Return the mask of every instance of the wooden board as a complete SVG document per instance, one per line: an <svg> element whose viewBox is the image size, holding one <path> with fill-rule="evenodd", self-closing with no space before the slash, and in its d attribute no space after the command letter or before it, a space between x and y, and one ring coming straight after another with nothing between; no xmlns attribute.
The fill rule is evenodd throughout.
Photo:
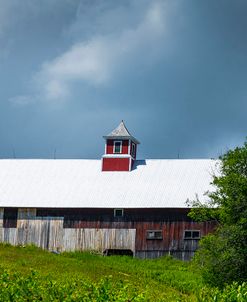
<svg viewBox="0 0 247 302"><path fill-rule="evenodd" d="M98 251L102 253L107 249L129 249L135 252L135 243L136 229L114 229L106 228L108 229L85 228L81 229L64 229L63 244L63 250L67 251L78 250L94 250Z"/></svg>

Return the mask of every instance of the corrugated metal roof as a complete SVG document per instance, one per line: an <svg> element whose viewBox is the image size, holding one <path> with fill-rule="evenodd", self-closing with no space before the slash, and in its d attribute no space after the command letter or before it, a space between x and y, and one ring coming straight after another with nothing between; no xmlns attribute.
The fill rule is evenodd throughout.
<svg viewBox="0 0 247 302"><path fill-rule="evenodd" d="M106 138L111 138L116 139L120 138L125 139L132 139L135 143L139 144L140 143L136 138L132 136L125 125L123 120L122 120L117 128L116 128L110 133L106 136L103 137Z"/></svg>
<svg viewBox="0 0 247 302"><path fill-rule="evenodd" d="M33 159L27 160L0 160L0 207L53 207L78 208L82 207L105 208L169 208L173 207L177 208L186 207L185 203L187 199L195 199L197 194L202 201L208 198L203 194L209 190L213 189L210 184L212 179L212 175L216 170L216 161L212 160L137 160L132 172L101 172L101 160L37 160Z"/></svg>
<svg viewBox="0 0 247 302"><path fill-rule="evenodd" d="M124 120L122 120L117 128L115 128L112 132L107 135L108 136L131 136L131 135L125 125L123 121Z"/></svg>

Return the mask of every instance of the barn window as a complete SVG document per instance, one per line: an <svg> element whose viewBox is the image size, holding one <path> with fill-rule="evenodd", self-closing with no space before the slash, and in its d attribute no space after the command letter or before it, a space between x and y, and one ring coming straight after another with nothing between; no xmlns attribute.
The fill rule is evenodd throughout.
<svg viewBox="0 0 247 302"><path fill-rule="evenodd" d="M16 208L4 208L3 223L3 227L6 228L15 228L17 227L17 223L18 209Z"/></svg>
<svg viewBox="0 0 247 302"><path fill-rule="evenodd" d="M185 230L184 233L184 239L200 239L201 235L200 237L200 231L198 230Z"/></svg>
<svg viewBox="0 0 247 302"><path fill-rule="evenodd" d="M117 217L123 217L124 211L123 209L114 209L114 216Z"/></svg>
<svg viewBox="0 0 247 302"><path fill-rule="evenodd" d="M146 234L146 238L149 239L155 240L156 239L163 239L163 235L161 230L148 230Z"/></svg>
<svg viewBox="0 0 247 302"><path fill-rule="evenodd" d="M122 141L114 141L114 148L113 152L116 153L121 153L122 151Z"/></svg>

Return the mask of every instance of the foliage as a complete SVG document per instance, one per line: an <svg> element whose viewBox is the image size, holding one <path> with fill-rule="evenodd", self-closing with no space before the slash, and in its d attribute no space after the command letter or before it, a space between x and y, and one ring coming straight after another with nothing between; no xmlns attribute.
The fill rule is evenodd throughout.
<svg viewBox="0 0 247 302"><path fill-rule="evenodd" d="M220 209L219 207L215 205L213 199L210 200L206 203L202 203L197 196L196 200L191 201L187 199L187 206L191 208L188 214L188 215L192 220L200 222L209 221L215 221L219 223Z"/></svg>
<svg viewBox="0 0 247 302"><path fill-rule="evenodd" d="M208 204L204 204L197 200L190 204L194 207L189 214L192 219L200 221L213 219L218 221L218 227L214 235L209 235L202 239L200 245L200 249L196 254L195 261L200 265L204 279L210 283L222 287L227 283L229 284L235 281L242 282L247 280L247 141L242 147L238 147L233 150L230 150L220 158L220 171L219 175L215 175L213 179L213 184L216 189L214 192L209 193L210 201Z"/></svg>
<svg viewBox="0 0 247 302"><path fill-rule="evenodd" d="M247 300L247 283L237 284L239 283L235 282L230 285L228 285L222 290L217 289L219 288L210 288L206 287L197 292L197 301L200 302L208 302L212 301L217 302L246 302Z"/></svg>
<svg viewBox="0 0 247 302"><path fill-rule="evenodd" d="M64 282L59 282L55 281L50 278L41 278L37 272L33 271L28 276L23 276L19 273L11 274L5 270L0 276L0 301L16 301L20 302L25 301L66 301L70 302L75 301L82 301L89 302L93 301L97 302L104 301L117 301L121 302L126 301L146 301L145 296L141 293L136 293L135 289L127 283L119 282L121 281L116 282L111 278L103 278L99 283L94 283L76 278L71 279Z"/></svg>
<svg viewBox="0 0 247 302"><path fill-rule="evenodd" d="M205 286L199 272L191 263L187 263L167 257L150 260L143 260L117 256L107 257L83 252L64 253L57 255L39 249L33 246L21 247L15 247L0 244L0 255L1 259L0 274L0 301L68 301L91 301L95 302L102 301L170 301L190 301L209 302L213 301L220 302L226 301L233 302L244 302L247 298L247 283L240 284L234 283L221 290L217 288Z"/></svg>
<svg viewBox="0 0 247 302"><path fill-rule="evenodd" d="M57 255L37 248L33 246L19 247L8 246L0 244L0 256L2 268L7 269L9 274L18 273L20 277L27 278L30 276L30 271L35 270L39 280L50 280L62 286L74 282L75 278L88 284L93 284L97 287L101 284L102 280L109 279L110 287L121 292L121 286L127 286L129 294L128 299L133 299L132 293L136 294L139 300L143 297L144 301L195 301L195 293L198 289L203 287L202 279L199 273L188 263L173 259L172 257L164 257L157 259L147 259L143 260L124 256L118 256L104 257L93 253L79 252L64 253Z"/></svg>

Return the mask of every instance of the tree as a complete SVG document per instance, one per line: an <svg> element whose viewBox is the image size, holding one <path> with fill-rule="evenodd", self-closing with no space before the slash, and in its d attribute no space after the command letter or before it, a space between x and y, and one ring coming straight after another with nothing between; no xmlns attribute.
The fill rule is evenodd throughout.
<svg viewBox="0 0 247 302"><path fill-rule="evenodd" d="M200 243L200 247L195 256L195 262L200 266L204 278L207 282L217 286L222 287L227 283L235 281L242 282L247 280L247 141L243 146L230 150L220 158L219 176L215 175L212 182L215 187L215 191L208 194L210 198L209 204L204 204L197 200L189 204L193 207L188 215L193 219L199 221L211 220L212 219L217 220L218 226L215 233L205 236Z"/></svg>

